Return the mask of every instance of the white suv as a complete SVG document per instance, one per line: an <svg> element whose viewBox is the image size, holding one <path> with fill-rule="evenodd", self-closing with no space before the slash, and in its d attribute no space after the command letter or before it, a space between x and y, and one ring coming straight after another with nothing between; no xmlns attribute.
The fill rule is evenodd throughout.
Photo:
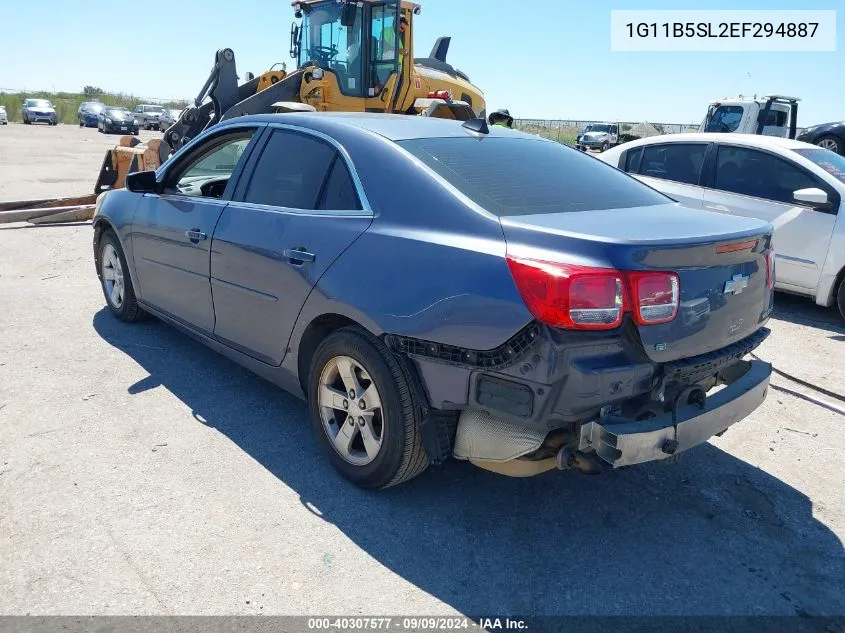
<svg viewBox="0 0 845 633"><path fill-rule="evenodd" d="M160 124L159 119L164 111L164 107L158 105L140 104L134 108L133 114L141 127L148 130L155 129L160 129Z"/></svg>
<svg viewBox="0 0 845 633"><path fill-rule="evenodd" d="M812 297L821 306L837 305L845 319L845 161L845 157L814 145L783 138L743 134L694 133L658 136L626 143L601 154L598 158L628 173L686 206L733 215L752 217L769 221L775 229L773 243L776 256L776 286L779 290Z"/></svg>

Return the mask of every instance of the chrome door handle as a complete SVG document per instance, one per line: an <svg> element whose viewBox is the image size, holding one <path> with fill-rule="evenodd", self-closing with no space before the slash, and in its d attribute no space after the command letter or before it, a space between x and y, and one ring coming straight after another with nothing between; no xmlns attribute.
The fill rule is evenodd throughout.
<svg viewBox="0 0 845 633"><path fill-rule="evenodd" d="M194 229L196 230L189 230L184 233L192 242L198 242L202 240L206 240L208 236L204 232Z"/></svg>
<svg viewBox="0 0 845 633"><path fill-rule="evenodd" d="M290 261L292 265L300 266L306 263L311 263L315 261L316 257L314 254L306 251L301 246L293 249L288 249L283 252L283 256Z"/></svg>
<svg viewBox="0 0 845 633"><path fill-rule="evenodd" d="M714 205L704 204L705 209L711 210L724 213L730 213L730 209L728 207L721 205Z"/></svg>

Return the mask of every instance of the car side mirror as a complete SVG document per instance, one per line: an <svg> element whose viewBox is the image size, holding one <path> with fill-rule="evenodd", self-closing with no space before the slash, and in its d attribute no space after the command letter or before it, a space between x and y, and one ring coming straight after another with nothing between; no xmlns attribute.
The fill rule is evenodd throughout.
<svg viewBox="0 0 845 633"><path fill-rule="evenodd" d="M793 192L793 198L796 202L808 204L815 208L826 208L829 206L829 202L827 193L821 189L817 188L807 188L805 189L797 190Z"/></svg>
<svg viewBox="0 0 845 633"><path fill-rule="evenodd" d="M158 184L156 179L156 175L154 171L143 171L129 174L126 178L126 189L136 193L158 193Z"/></svg>

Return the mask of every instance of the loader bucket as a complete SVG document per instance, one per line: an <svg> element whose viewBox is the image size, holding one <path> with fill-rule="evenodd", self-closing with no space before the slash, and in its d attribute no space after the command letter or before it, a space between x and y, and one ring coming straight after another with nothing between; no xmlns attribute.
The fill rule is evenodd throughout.
<svg viewBox="0 0 845 633"><path fill-rule="evenodd" d="M160 148L163 141L156 138L143 144L136 137L125 136L120 139L119 146L106 152L95 187L95 194L98 195L104 191L123 188L128 174L140 171L156 170L161 164Z"/></svg>

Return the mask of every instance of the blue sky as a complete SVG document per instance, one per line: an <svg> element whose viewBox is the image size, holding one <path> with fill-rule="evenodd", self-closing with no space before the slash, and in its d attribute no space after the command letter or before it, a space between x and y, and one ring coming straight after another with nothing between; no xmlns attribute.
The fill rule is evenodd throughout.
<svg viewBox="0 0 845 633"><path fill-rule="evenodd" d="M845 118L845 55L840 42L838 52L768 53L611 53L609 29L610 9L838 9L837 32L842 33L845 7L840 0L710 0L705 4L651 0L547 0L521 3L510 0L421 0L423 11L416 21L415 56L426 55L438 35L453 36L449 59L485 91L490 108L508 107L517 118L570 118L683 123L700 121L710 100L729 95L782 93L801 97L800 126ZM0 22L0 89L52 89L77 91L87 84L141 96L193 98L207 76L217 48L230 47L236 51L239 74L263 72L276 62L289 62L289 28L293 18L288 0L193 0L159 3L78 4L61 0L41 0L34 12L19 2L8 5ZM108 15L136 15L129 24L108 23ZM142 15L141 7L148 9L149 18Z"/></svg>

